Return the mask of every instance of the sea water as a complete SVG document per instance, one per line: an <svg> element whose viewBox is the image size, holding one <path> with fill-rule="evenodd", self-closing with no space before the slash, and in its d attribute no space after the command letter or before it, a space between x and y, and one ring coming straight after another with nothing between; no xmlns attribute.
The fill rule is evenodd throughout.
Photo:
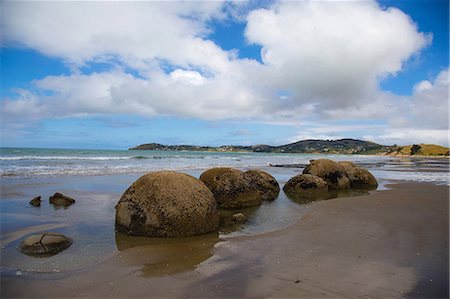
<svg viewBox="0 0 450 299"><path fill-rule="evenodd" d="M192 173L219 166L234 167L243 169L252 168L275 169L274 165L300 170L314 159L326 158L338 161L351 161L368 169L380 180L396 180L425 181L449 184L449 177L448 172L449 162L448 158L423 158L383 156L304 154L272 153L203 152L179 151L158 151L102 150L56 149L12 148L0 148L0 177L14 177L56 176L67 175L74 176L96 175L140 174L152 171L165 170L171 170Z"/></svg>
<svg viewBox="0 0 450 299"><path fill-rule="evenodd" d="M289 178L301 173L310 160L324 158L340 161L351 161L368 169L374 174L380 184L378 189L384 189L389 182L400 180L449 184L448 168L449 160L445 158L438 159L380 156L248 153L168 151L87 150L2 148L0 152L1 197L0 204L0 241L3 257L0 264L0 272L9 275L37 275L53 279L64 273L93 266L128 248L138 247L149 252L145 256L154 258L149 268L148 261L131 265L140 269L140 275L166 275L187 270L194 267L211 256L217 244L231 238L258 234L280 229L294 223L306 213L311 206L299 204L291 200L281 191L278 198L271 202L264 202L259 208L244 210L249 221L235 230L184 239L169 240L165 239L131 237L114 232L115 204L130 184L146 172L161 170L174 170L190 174L198 178L205 169L218 166L228 166L244 170L257 168L266 171L275 177L282 188ZM74 244L62 253L46 258L35 258L24 255L18 249L20 242L28 235L44 231L58 232L73 238ZM60 192L76 199L76 203L65 209L56 208L49 204L47 198L56 192ZM28 204L31 198L41 195L43 200L41 207L34 207ZM189 263L175 262L180 255L180 249L183 254L190 252L196 254L185 256ZM169 263L175 268L166 268ZM163 269L153 265L164 265Z"/></svg>

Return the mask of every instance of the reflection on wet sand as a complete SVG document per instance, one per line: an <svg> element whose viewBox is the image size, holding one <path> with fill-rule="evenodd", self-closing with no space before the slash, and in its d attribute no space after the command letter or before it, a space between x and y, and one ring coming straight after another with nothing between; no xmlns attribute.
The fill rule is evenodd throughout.
<svg viewBox="0 0 450 299"><path fill-rule="evenodd" d="M298 192L285 192L286 196L294 202L300 204L306 204L312 202L323 200L327 200L340 197L349 197L365 195L369 194L369 192L378 189L375 187L371 188L358 188L339 190L332 190L325 192L316 192L312 191Z"/></svg>
<svg viewBox="0 0 450 299"><path fill-rule="evenodd" d="M123 256L123 261L132 266L143 266L138 270L141 277L150 277L170 275L183 272L194 269L202 262L213 256L215 244L220 241L218 233L212 233L198 236L183 238L156 238L129 236L116 231L115 238L117 250L128 253Z"/></svg>

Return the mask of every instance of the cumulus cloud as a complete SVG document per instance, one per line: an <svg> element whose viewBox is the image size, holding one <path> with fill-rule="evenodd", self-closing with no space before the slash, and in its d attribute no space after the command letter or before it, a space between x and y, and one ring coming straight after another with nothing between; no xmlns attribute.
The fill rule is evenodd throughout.
<svg viewBox="0 0 450 299"><path fill-rule="evenodd" d="M17 46L30 48L46 55L62 59L75 70L71 75L51 76L33 81L37 93L19 89L17 98L4 99L2 103L2 115L9 119L25 118L70 117L88 115L137 114L149 116L166 115L213 120L236 119L278 123L298 123L299 119L326 117L337 119L379 117L397 124L409 125L418 119L425 125L445 120L441 111L437 111L438 118L428 119L422 114L435 111L430 106L440 102L440 95L448 84L440 79L419 82L411 99L383 93L378 87L381 79L398 74L408 60L431 42L433 36L421 32L408 16L396 8L383 9L373 1L339 2L279 2L265 8L254 8L253 4L240 5L214 2L2 2L3 15L1 29L3 46ZM245 36L249 42L262 46L262 63L252 59L238 59L235 51L226 51L209 39L208 34L212 31L211 21L228 21L227 13L246 23ZM98 61L112 65L111 69L103 72L83 74L82 67ZM399 104L405 111L399 113Z"/></svg>

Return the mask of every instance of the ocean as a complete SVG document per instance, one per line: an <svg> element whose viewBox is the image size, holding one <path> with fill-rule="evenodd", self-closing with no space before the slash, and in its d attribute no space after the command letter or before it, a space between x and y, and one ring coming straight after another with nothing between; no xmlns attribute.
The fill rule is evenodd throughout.
<svg viewBox="0 0 450 299"><path fill-rule="evenodd" d="M211 167L224 166L244 169L259 168L280 173L282 168L287 168L299 171L313 159L327 158L339 161L351 161L368 169L380 180L403 180L432 182L449 184L450 180L448 175L449 159L441 158L428 158L352 155L283 154L277 153L192 152L188 151L140 151L118 150L52 149L28 148L0 148L0 177L17 178L43 176L74 176L97 175L140 174L148 172L162 170L171 170L190 173L194 174Z"/></svg>
<svg viewBox="0 0 450 299"><path fill-rule="evenodd" d="M161 170L174 170L190 174L198 178L202 172L211 167L228 166L244 170L259 168L273 175L282 187L291 177L301 173L310 160L322 158L352 161L370 170L379 182L378 190L389 189L389 184L396 181L430 182L442 185L449 185L449 160L445 158L421 158L377 156L247 153L103 150L39 149L10 148L1 148L0 155L1 196L0 205L0 243L2 247L2 260L0 264L1 275L45 275L51 279L60 273L91 267L128 248L142 245L156 251L152 254L160 265L171 263L178 254L176 248L185 248L184 239L168 241L155 238L142 238L123 235L115 231L115 206L123 193L136 179L146 172ZM239 210L247 215L248 223L232 230L225 230L191 239L200 244L212 244L200 250L197 246L193 252L200 253L203 259L210 257L216 243L236 237L249 236L276 230L292 225L308 211L312 204L300 204L288 198L282 190L277 199L271 202L264 202L261 206ZM59 232L73 238L74 244L61 254L43 259L23 255L18 249L20 242L28 235L43 231ZM56 192L60 192L75 199L76 203L66 209L54 207L48 203L48 198ZM145 275L172 274L170 267L161 272L159 268L147 270ZM33 207L28 203L34 196L42 196L43 201L41 207ZM198 264L197 255L191 259L196 263L184 265L190 269ZM187 270L177 264L176 271Z"/></svg>

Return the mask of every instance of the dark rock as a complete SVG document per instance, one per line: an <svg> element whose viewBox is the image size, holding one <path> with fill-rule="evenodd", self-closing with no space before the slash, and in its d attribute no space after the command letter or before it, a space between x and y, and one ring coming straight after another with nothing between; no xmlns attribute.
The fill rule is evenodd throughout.
<svg viewBox="0 0 450 299"><path fill-rule="evenodd" d="M242 224L246 222L247 221L247 217L242 213L237 213L233 215L232 214L232 219L234 223L238 224Z"/></svg>
<svg viewBox="0 0 450 299"><path fill-rule="evenodd" d="M20 250L25 254L38 257L41 256L51 256L56 254L68 248L72 243L72 239L69 238L61 234L57 233L46 232L41 234L32 235L26 238L20 245Z"/></svg>
<svg viewBox="0 0 450 299"><path fill-rule="evenodd" d="M161 237L182 237L202 234L217 230L219 223L219 215L217 209L217 204L211 191L199 180L189 175L170 171L161 171L146 174L133 183L124 193L116 206L116 227L118 231L131 235Z"/></svg>
<svg viewBox="0 0 450 299"><path fill-rule="evenodd" d="M256 189L261 195L262 200L266 200L271 201L275 200L278 196L280 189L279 185L275 178L266 172L259 170L248 170L244 174L249 184L252 189Z"/></svg>
<svg viewBox="0 0 450 299"><path fill-rule="evenodd" d="M329 189L336 190L342 189L346 189L350 188L350 180L347 175L343 166L336 162L328 159L319 159L317 160L311 160L311 163L304 169L303 174L310 174L318 176L325 180L327 182Z"/></svg>
<svg viewBox="0 0 450 299"><path fill-rule="evenodd" d="M206 171L200 176L200 180L211 190L220 208L242 208L246 207L257 206L261 204L262 200L260 192L250 186L246 177L242 171L236 169L219 167L221 168L213 168Z"/></svg>
<svg viewBox="0 0 450 299"><path fill-rule="evenodd" d="M56 192L54 195L49 197L49 201L51 205L52 204L56 206L68 206L75 203L75 200L60 193Z"/></svg>
<svg viewBox="0 0 450 299"><path fill-rule="evenodd" d="M29 203L31 205L36 206L40 206L41 204L41 196L36 196L38 197L34 197Z"/></svg>

